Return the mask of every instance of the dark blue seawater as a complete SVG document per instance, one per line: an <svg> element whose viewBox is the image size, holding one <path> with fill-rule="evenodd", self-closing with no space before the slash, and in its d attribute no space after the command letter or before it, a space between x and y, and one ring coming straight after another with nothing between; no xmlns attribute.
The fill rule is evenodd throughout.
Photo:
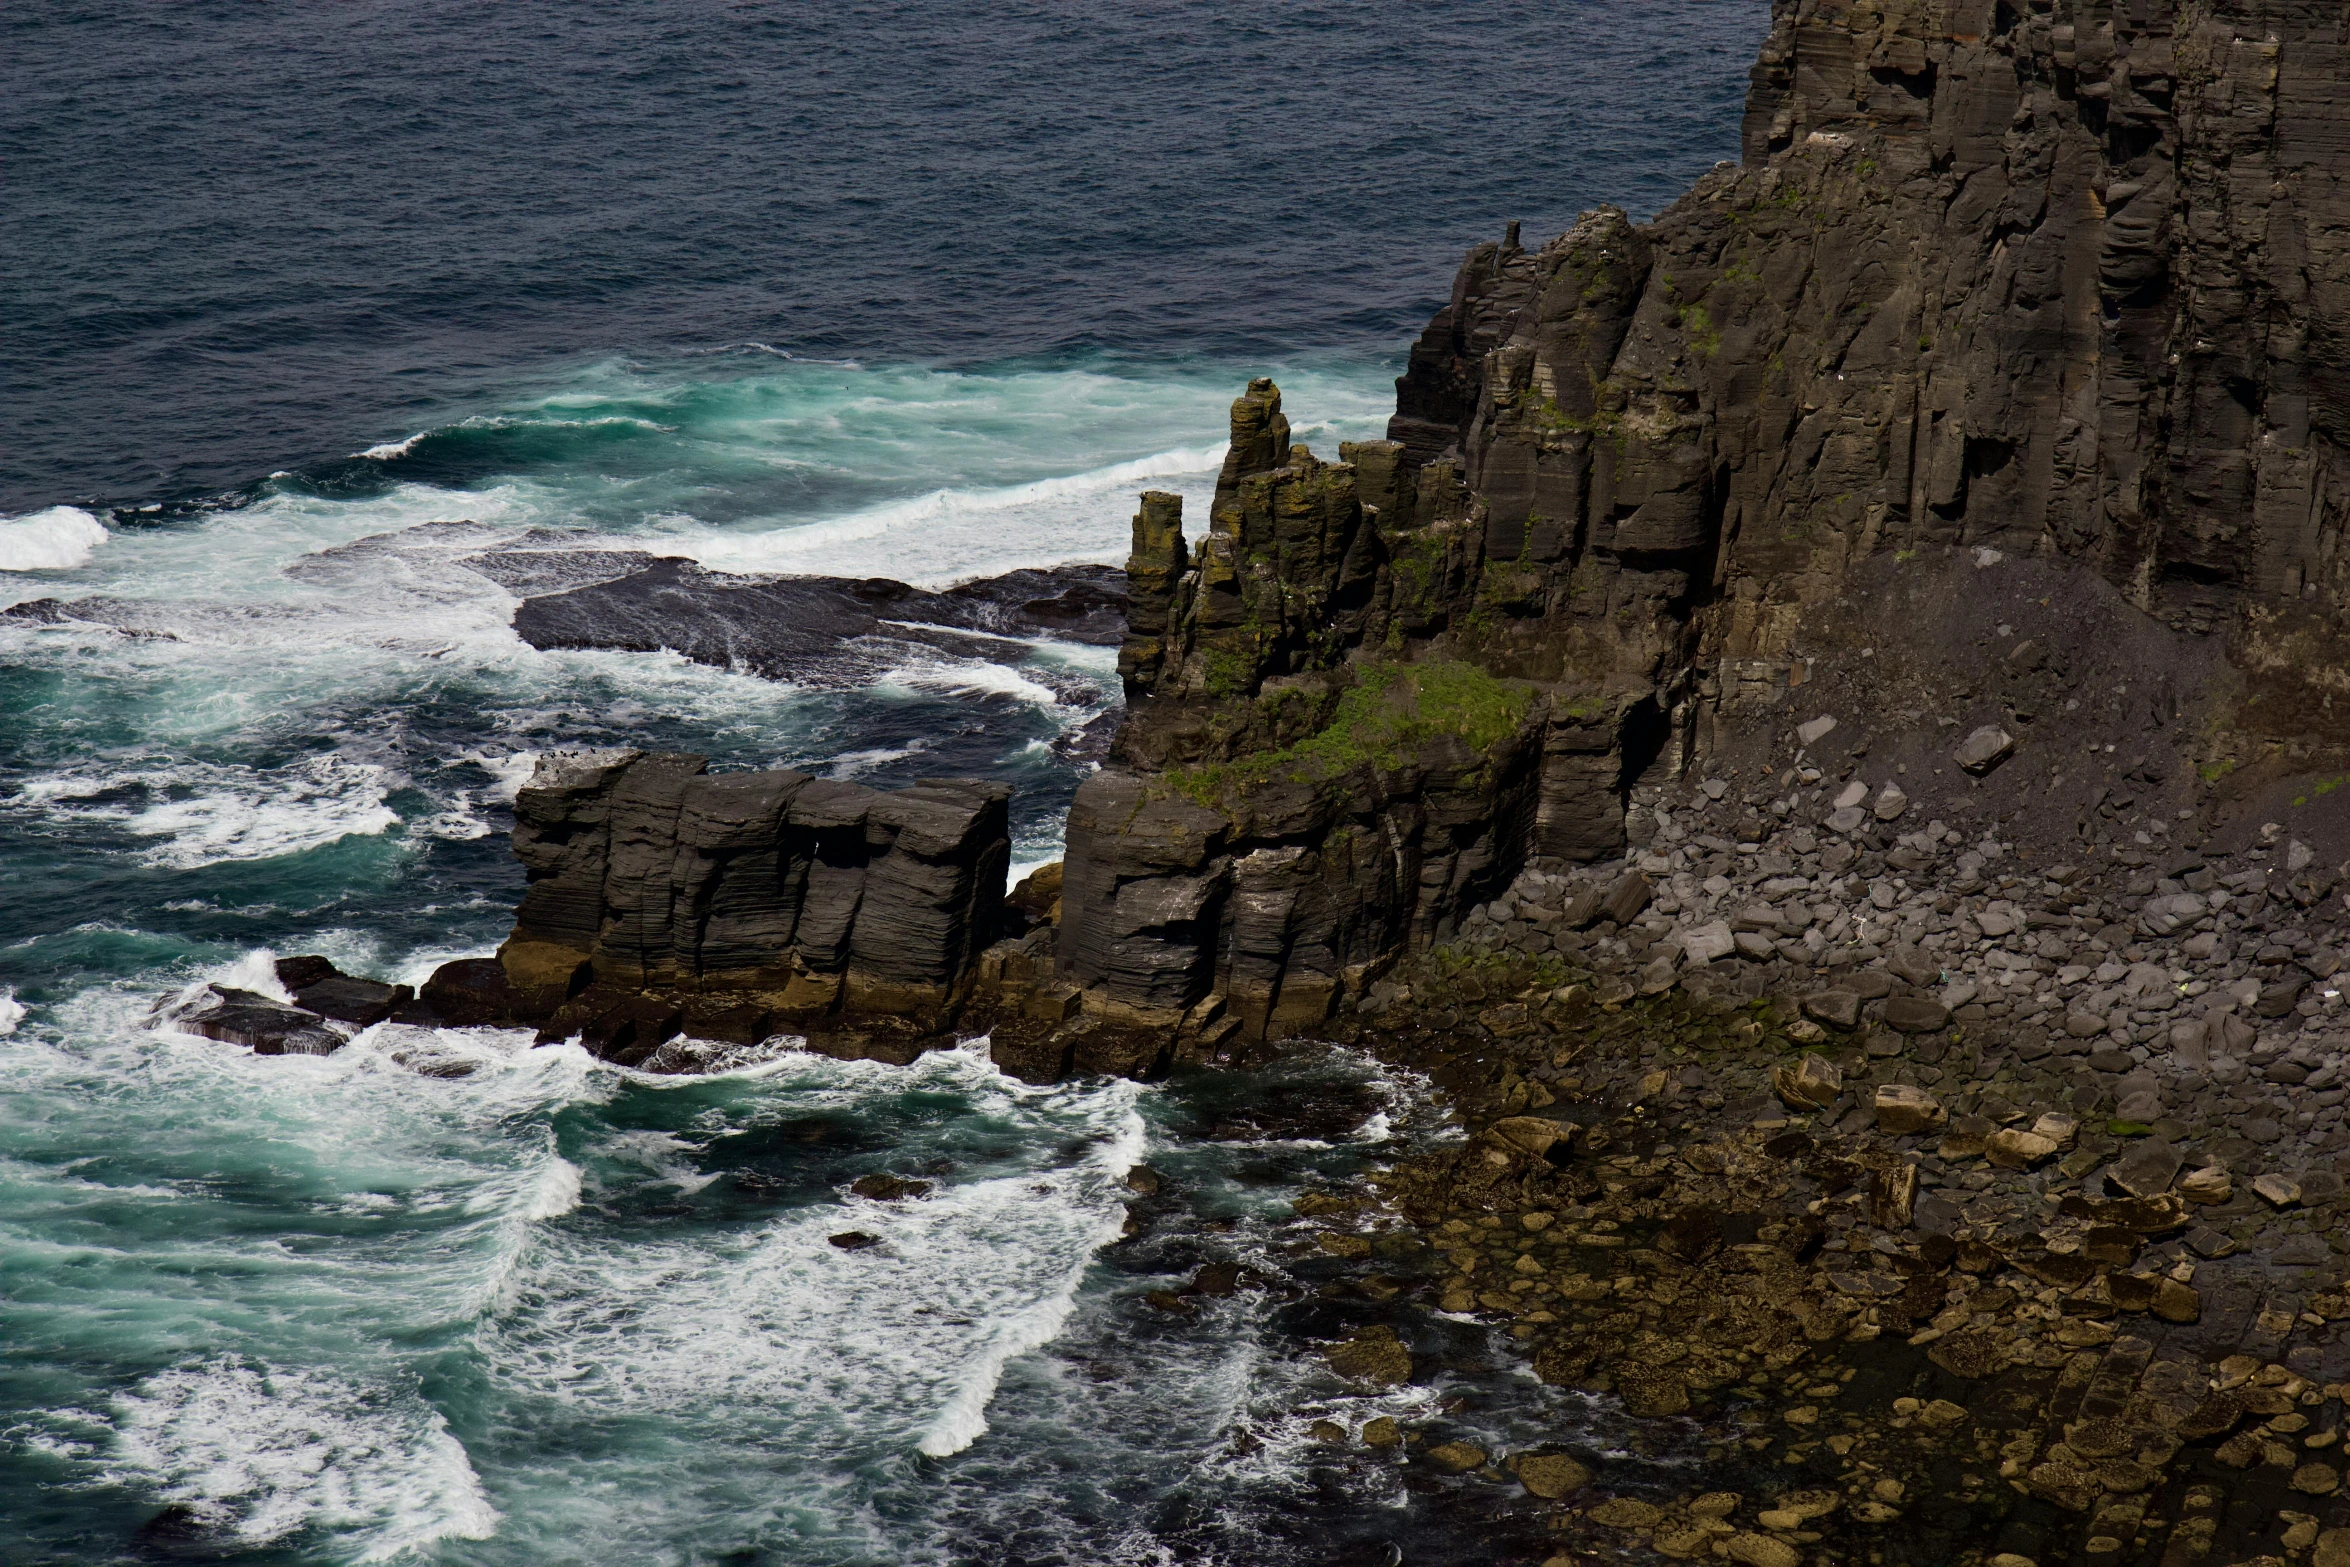
<svg viewBox="0 0 2350 1567"><path fill-rule="evenodd" d="M1043 642L1005 663L911 649L862 690L801 688L659 654L537 652L512 635L513 600L464 558L538 528L738 569L890 575L932 586L1024 566L1121 559L1136 489L1206 496L1238 384L1277 374L1301 437L1322 449L1381 430L1401 356L1467 246L1519 218L1534 242L1601 200L1649 212L1736 145L1737 112L1764 0L1427 6L1372 1L1280 8L1180 4L37 6L0 16L0 607L55 598L62 612L0 624L0 1562L1294 1563L1461 1560L1458 1515L1388 1462L1320 1447L1311 1420L1443 1419L1492 1446L1610 1439L1466 1326L1429 1382L1378 1396L1333 1383L1309 1353L1346 1315L1314 1294L1288 1199L1442 1133L1417 1089L1345 1054L1303 1055L1272 1079L1029 1088L999 1077L978 1045L901 1070L772 1052L713 1077L650 1080L496 1031L373 1030L328 1059L264 1060L154 1025L154 999L212 979L267 988L270 953L310 952L394 980L497 944L521 881L504 843L513 788L550 745L629 743L888 783L944 772L1012 781L1020 859L1050 860L1079 764L1058 743L1116 702L1109 650ZM1143 1299L1218 1257L1306 1283L1169 1317ZM1142 1158L1175 1177L1142 1239L1119 1244L1125 1169ZM926 1201L889 1209L845 1190L880 1167L933 1179ZM854 1227L886 1244L848 1254L824 1237Z"/></svg>
<svg viewBox="0 0 2350 1567"><path fill-rule="evenodd" d="M1331 347L1390 357L1444 295L1457 254L1515 217L1541 236L1603 199L1647 214L1735 146L1744 75L1767 18L1765 0L1467 0L1459 4L919 3L496 6L444 3L24 6L2 20L0 303L11 386L0 425L0 511L221 488L481 410L586 358L715 350L753 340L805 355L949 360L1254 361Z"/></svg>

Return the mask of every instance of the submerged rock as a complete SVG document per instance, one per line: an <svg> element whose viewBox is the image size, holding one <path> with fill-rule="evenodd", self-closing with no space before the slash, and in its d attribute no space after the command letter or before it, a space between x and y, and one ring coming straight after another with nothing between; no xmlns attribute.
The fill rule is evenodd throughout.
<svg viewBox="0 0 2350 1567"><path fill-rule="evenodd" d="M953 654L1016 664L1027 656L1026 638L1110 645L1124 633L1123 575L1109 567L1067 566L1047 571L1024 570L934 594L894 580L736 574L712 571L690 560L657 557L627 573L524 599L513 615L515 632L536 649L670 650L698 662L806 685L863 684L904 656L903 643L922 644ZM468 563L486 571L500 570L524 552L505 552Z"/></svg>

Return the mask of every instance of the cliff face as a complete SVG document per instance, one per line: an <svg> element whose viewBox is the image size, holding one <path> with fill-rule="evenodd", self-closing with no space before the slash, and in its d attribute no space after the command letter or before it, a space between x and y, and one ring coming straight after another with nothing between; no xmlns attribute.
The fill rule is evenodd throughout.
<svg viewBox="0 0 2350 1567"><path fill-rule="evenodd" d="M1706 671L1733 705L1785 689L1796 627L1835 596L1852 562L1883 553L1963 545L2086 565L2161 624L2224 639L2247 682L2232 716L2257 733L2341 736L2346 471L2350 117L2340 8L2305 4L1781 3L1750 94L1743 166L1718 170L1644 231L1603 210L1536 254L1505 245L1473 253L1449 308L1416 345L1394 432L1418 453L1457 447L1486 513L1485 556L1528 568L1528 655L1560 654L1588 677Z"/></svg>
<svg viewBox="0 0 2350 1567"><path fill-rule="evenodd" d="M1224 1005L1251 1035L1306 1027L1535 856L1589 860L1622 850L1626 792L1643 771L1790 732L1827 664L1845 701L1891 700L1902 679L2019 729L2056 707L2132 738L2136 784L2178 794L2282 741L2297 761L2350 740L2342 533L2350 496L2350 113L2343 11L2311 3L1779 0L1751 91L1742 164L1720 167L1649 226L1601 208L1537 252L1509 239L1474 249L1411 357L1387 441L1345 448L1334 465L1292 446L1269 382L1235 404L1232 451L1204 538L1188 543L1173 497L1148 496L1136 523L1126 729L1073 810L1059 969L1107 1011L1203 1020ZM2085 826L2111 780L2078 766L2011 768L1986 802L2021 811L2027 773ZM1991 644L2031 615L2036 651Z"/></svg>

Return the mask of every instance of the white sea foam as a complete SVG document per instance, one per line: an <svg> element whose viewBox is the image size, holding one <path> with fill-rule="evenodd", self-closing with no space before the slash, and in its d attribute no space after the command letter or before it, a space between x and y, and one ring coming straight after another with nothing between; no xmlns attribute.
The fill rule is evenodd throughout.
<svg viewBox="0 0 2350 1567"><path fill-rule="evenodd" d="M680 539L672 546L716 569L865 575L878 570L917 585L935 587L1024 567L1083 561L1113 563L1123 558L1129 541L1125 492L1152 482L1189 479L1185 495L1196 512L1210 490L1225 449L1222 445L1176 448L1078 473L996 487L945 488L845 516L752 533L720 533Z"/></svg>
<svg viewBox="0 0 2350 1567"><path fill-rule="evenodd" d="M832 758L826 776L839 781L852 780L888 763L919 754L928 748L927 742L918 740L901 747L868 749L843 753Z"/></svg>
<svg viewBox="0 0 2350 1567"><path fill-rule="evenodd" d="M957 695L1010 698L1047 708L1060 705L1060 694L1013 668L979 659L938 659L906 662L889 669L876 683L877 687L940 691Z"/></svg>
<svg viewBox="0 0 2350 1567"><path fill-rule="evenodd" d="M0 986L0 1038L14 1034L27 1014L25 1006L16 999L16 993L13 987Z"/></svg>
<svg viewBox="0 0 2350 1567"><path fill-rule="evenodd" d="M203 976L208 982L256 993L285 1004L291 1004L293 998L277 977L275 966L278 955L269 948L257 948L249 951L237 960Z"/></svg>
<svg viewBox="0 0 2350 1567"><path fill-rule="evenodd" d="M582 1177L580 1168L556 1155L533 1176L521 1215L525 1220L536 1222L560 1217L577 1209L582 1197Z"/></svg>
<svg viewBox="0 0 2350 1567"><path fill-rule="evenodd" d="M155 762L83 772L66 770L31 781L20 797L56 816L109 822L136 836L164 840L142 855L150 864L186 870L215 863L271 858L316 849L348 837L381 835L401 820L385 801L398 778L384 765L350 761L330 753L305 756L286 766L268 769L204 762ZM151 801L141 807L102 797L143 789Z"/></svg>
<svg viewBox="0 0 2350 1567"><path fill-rule="evenodd" d="M335 1529L354 1540L360 1561L383 1561L446 1539L489 1539L500 1520L461 1446L440 1414L411 1392L357 1386L325 1374L220 1360L150 1376L113 1405L117 1457L132 1479L143 1481L163 1499L183 1504L211 1531L248 1547L261 1547L312 1527Z"/></svg>
<svg viewBox="0 0 2350 1567"><path fill-rule="evenodd" d="M646 1235L623 1251L557 1231L542 1236L507 1312L485 1327L482 1342L498 1375L530 1395L595 1407L761 1416L780 1411L845 1421L851 1442L940 1454L961 1450L987 1430L985 1411L1009 1363L1061 1331L1094 1251L1121 1233L1120 1178L1140 1154L1146 1133L1135 1107L1141 1088L1127 1081L1036 1089L1001 1076L973 1049L933 1053L909 1069L799 1055L770 1064L763 1089L777 1108L803 1114L867 1106L876 1093L949 1093L969 1099L968 1115L1024 1127L1023 1141L1046 1146L1076 1137L1086 1145L1077 1157L982 1179L948 1180L919 1202L857 1205L854 1224L880 1236L880 1246L845 1253L826 1239L847 1218L839 1209L796 1210L741 1238Z"/></svg>
<svg viewBox="0 0 2350 1567"><path fill-rule="evenodd" d="M61 505L13 518L0 519L0 571L70 570L86 564L111 535L93 514L75 507Z"/></svg>
<svg viewBox="0 0 2350 1567"><path fill-rule="evenodd" d="M382 461L394 460L408 455L419 443L427 438L430 432L417 432L398 442L375 445L353 455L360 459Z"/></svg>
<svg viewBox="0 0 2350 1567"><path fill-rule="evenodd" d="M533 748L500 754L479 750L460 753L461 759L471 761L490 773L497 781L495 797L511 804L521 788L528 783L541 753Z"/></svg>

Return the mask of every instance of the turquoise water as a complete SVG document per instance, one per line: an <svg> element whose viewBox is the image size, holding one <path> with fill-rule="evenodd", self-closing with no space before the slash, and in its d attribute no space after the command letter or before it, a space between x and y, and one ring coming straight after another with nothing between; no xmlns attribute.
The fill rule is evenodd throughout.
<svg viewBox="0 0 2350 1567"><path fill-rule="evenodd" d="M1110 649L1038 643L1015 667L923 654L864 690L803 690L658 654L533 652L506 625L513 602L454 557L537 525L740 568L888 572L932 586L1011 567L1121 558L1135 489L1208 490L1235 369L948 371L769 361L733 373L610 365L383 451L266 479L230 503L111 518L77 564L0 575L0 601L81 600L83 622L0 625L0 803L10 895L1 909L0 1424L12 1460L0 1485L0 1559L68 1563L211 1555L258 1562L780 1562L1312 1560L1337 1530L1393 1531L1394 1476L1370 1471L1332 1492L1298 1410L1352 1401L1312 1366L1295 1304L1250 1295L1174 1322L1140 1302L1204 1261L1279 1247L1297 1186L1387 1151L1417 1098L1355 1058L1305 1059L1318 1135L1200 1135L1234 1083L1019 1085L972 1047L901 1069L770 1052L714 1078L648 1079L501 1032L379 1028L329 1059L266 1059L155 1026L157 1000L206 979L269 989L268 955L320 950L354 971L407 981L501 939L521 878L504 845L505 801L545 745L617 739L880 780L977 771L1018 783L1021 856L1048 859L1077 769L1049 744L1115 700ZM1390 365L1311 362L1280 371L1309 442L1376 433ZM1128 1166L1147 1157L1185 1192L1140 1240L1121 1244ZM886 1168L937 1182L929 1199L890 1207L847 1195L855 1176ZM852 1228L884 1241L850 1253L827 1239ZM1423 1388L1378 1403L1407 1413L1435 1397Z"/></svg>
<svg viewBox="0 0 2350 1567"><path fill-rule="evenodd" d="M496 1032L378 1030L328 1059L263 1059L154 1027L154 1002L207 979L267 986L270 953L325 952L350 971L407 981L502 938L521 882L505 842L512 791L550 745L630 744L876 781L975 773L1013 783L1019 861L1050 860L1079 767L1057 746L1115 700L1111 650L1038 641L1006 665L905 646L857 689L797 689L661 654L533 651L510 631L514 601L460 559L539 527L735 570L881 574L931 587L1023 566L1122 559L1138 489L1179 490L1197 527L1235 392L1271 372L1312 447L1381 433L1400 359L1470 244L1521 218L1533 243L1602 199L1649 213L1735 146L1744 72L1768 18L1764 0L1477 0L1445 8L1350 0L1283 8L1008 0L760 6L155 7L100 0L6 18L8 222L0 225L0 602L76 600L78 621L0 623L0 1563L887 1564L1329 1564L1541 1560L1479 1496L1308 1438L1308 1421L1394 1414L1494 1446L1616 1440L1472 1325L1410 1317L1423 1380L1367 1397L1317 1371L1316 1346L1374 1316L1287 1217L1292 1195L1443 1132L1418 1089L1349 1054L1304 1052L1268 1075L1026 1088L967 1049L900 1070L767 1054L710 1078L649 1080ZM1144 1302L1212 1260L1250 1263L1268 1286L1171 1314ZM847 1189L884 1167L937 1183L928 1200L888 1209ZM1138 1202L1121 1174L1138 1157L1170 1176L1164 1196Z"/></svg>

